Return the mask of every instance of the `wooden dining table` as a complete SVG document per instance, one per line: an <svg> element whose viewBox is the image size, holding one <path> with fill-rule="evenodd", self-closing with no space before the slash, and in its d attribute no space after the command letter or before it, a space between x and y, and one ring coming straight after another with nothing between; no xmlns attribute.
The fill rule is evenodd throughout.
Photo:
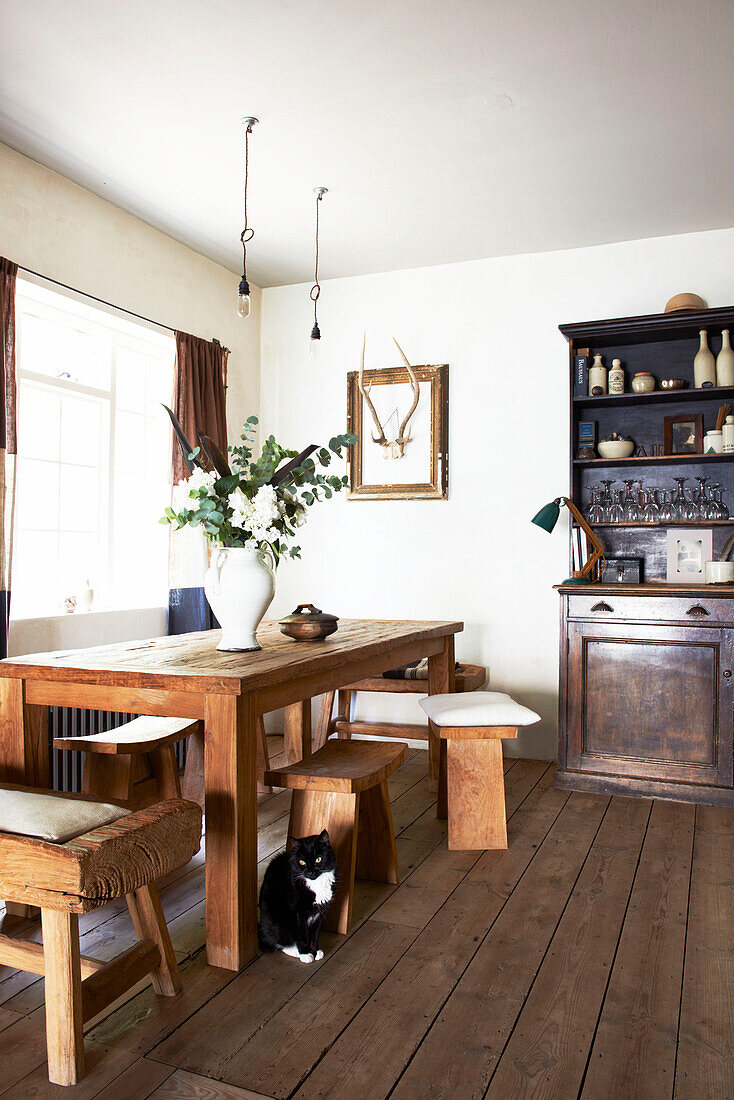
<svg viewBox="0 0 734 1100"><path fill-rule="evenodd" d="M257 634L261 652L217 652L218 630L75 650L22 656L0 661L0 780L42 787L49 784L48 706L203 719L204 726L207 959L211 965L239 971L257 952L257 724L261 715L285 706L287 739L291 749L300 736L301 751L309 752L310 701L313 697L427 656L429 664L428 694L453 691L455 634L463 629L463 623L343 619L336 634L317 642L294 642L281 634L277 622L263 622ZM430 743L435 760L441 748L435 738Z"/></svg>

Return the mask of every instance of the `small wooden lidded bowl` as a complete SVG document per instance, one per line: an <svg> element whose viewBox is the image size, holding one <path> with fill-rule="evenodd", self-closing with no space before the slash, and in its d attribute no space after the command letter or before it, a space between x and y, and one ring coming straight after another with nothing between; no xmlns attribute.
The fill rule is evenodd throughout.
<svg viewBox="0 0 734 1100"><path fill-rule="evenodd" d="M322 611L311 604L299 604L294 612L279 621L282 634L298 641L311 641L324 639L338 630L338 618Z"/></svg>
<svg viewBox="0 0 734 1100"><path fill-rule="evenodd" d="M667 313L681 311L692 311L705 310L707 307L706 302L699 296L690 292L685 292L672 296L665 306L664 312Z"/></svg>

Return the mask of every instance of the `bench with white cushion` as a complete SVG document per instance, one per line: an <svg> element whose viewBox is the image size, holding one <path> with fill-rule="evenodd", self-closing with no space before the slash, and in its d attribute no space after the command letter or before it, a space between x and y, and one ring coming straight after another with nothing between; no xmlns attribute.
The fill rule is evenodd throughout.
<svg viewBox="0 0 734 1100"><path fill-rule="evenodd" d="M448 817L448 841L450 849L466 850L507 848L507 836L501 739L517 738L518 727L533 724L541 717L503 692L476 692L466 694L442 694L429 696L420 703L441 742L438 802L438 817Z"/></svg>
<svg viewBox="0 0 734 1100"><path fill-rule="evenodd" d="M0 786L0 897L19 904L41 907L43 945L0 934L0 964L45 977L46 1027L49 1079L60 1086L76 1084L84 1074L83 1025L149 973L158 994L173 996L181 990L181 981L155 884L156 880L186 864L199 848L201 833L201 811L197 805L177 798L132 812L123 806L81 795L64 795L13 785ZM105 962L79 954L78 915L125 896L139 942L112 962Z"/></svg>

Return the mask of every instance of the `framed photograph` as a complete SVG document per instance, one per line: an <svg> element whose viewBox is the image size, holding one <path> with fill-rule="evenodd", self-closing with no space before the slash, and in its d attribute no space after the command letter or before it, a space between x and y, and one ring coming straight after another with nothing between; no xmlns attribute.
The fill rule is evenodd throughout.
<svg viewBox="0 0 734 1100"><path fill-rule="evenodd" d="M413 379L406 367L365 370L361 385L358 371L349 372L347 378L347 429L359 436L359 442L350 447L350 487L347 495L350 500L428 499L443 500L448 499L448 365L412 366Z"/></svg>
<svg viewBox="0 0 734 1100"><path fill-rule="evenodd" d="M686 414L664 417L664 451L665 455L688 454L701 454L703 450L703 414Z"/></svg>
<svg viewBox="0 0 734 1100"><path fill-rule="evenodd" d="M701 584L705 582L705 563L712 560L712 529L672 528L667 530L667 583L686 584Z"/></svg>

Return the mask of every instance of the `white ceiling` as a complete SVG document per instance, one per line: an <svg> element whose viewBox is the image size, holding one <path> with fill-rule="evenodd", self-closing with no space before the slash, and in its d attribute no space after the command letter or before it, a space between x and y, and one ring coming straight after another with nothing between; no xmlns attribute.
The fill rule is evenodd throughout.
<svg viewBox="0 0 734 1100"><path fill-rule="evenodd" d="M249 251L251 279L263 286L306 280L312 276L313 186L330 187L322 206L322 278L731 226L734 222L734 2L727 0L306 0L0 0L0 139L234 270L240 263L243 114L261 118L251 142L250 220L257 232Z"/></svg>

